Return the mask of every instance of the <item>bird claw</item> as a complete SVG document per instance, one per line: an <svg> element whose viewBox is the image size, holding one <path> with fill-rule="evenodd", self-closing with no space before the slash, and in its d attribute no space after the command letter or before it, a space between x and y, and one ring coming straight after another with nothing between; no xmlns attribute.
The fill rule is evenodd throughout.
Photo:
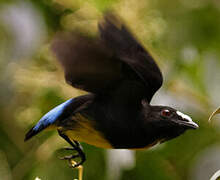
<svg viewBox="0 0 220 180"><path fill-rule="evenodd" d="M62 149L69 151L69 150L76 151L77 153L77 154L61 157L60 159L64 160L68 160L71 168L75 168L78 167L79 169L80 165L81 165L85 162L86 158L81 146L79 142L77 141L71 141L71 139L69 139L66 135L59 131L58 130L59 135L67 141L72 147L67 147ZM74 161L75 158L80 158L80 161L78 162Z"/></svg>
<svg viewBox="0 0 220 180"><path fill-rule="evenodd" d="M78 154L76 155L72 155L61 157L59 157L59 159L64 160L68 160L69 166L71 168L75 168L81 165L82 163L82 161L78 162L77 162L73 159L80 157L80 155Z"/></svg>
<svg viewBox="0 0 220 180"><path fill-rule="evenodd" d="M59 157L60 160L72 160L78 157L80 157L78 153L77 155L70 155L62 157Z"/></svg>
<svg viewBox="0 0 220 180"><path fill-rule="evenodd" d="M69 159L69 167L74 169L75 168L79 168L82 164L82 162L77 162L71 159Z"/></svg>
<svg viewBox="0 0 220 180"><path fill-rule="evenodd" d="M81 165L82 165L83 161L80 155L81 154L76 154L74 155L68 155L63 157L59 157L60 160L68 160L70 168L75 168ZM65 148L61 148L64 150L71 150L76 151L76 149L72 147L67 147ZM76 162L74 159L76 158L81 158L81 161L80 162Z"/></svg>
<svg viewBox="0 0 220 180"><path fill-rule="evenodd" d="M74 151L75 151L77 150L73 147L64 147L66 148L62 148L61 150Z"/></svg>

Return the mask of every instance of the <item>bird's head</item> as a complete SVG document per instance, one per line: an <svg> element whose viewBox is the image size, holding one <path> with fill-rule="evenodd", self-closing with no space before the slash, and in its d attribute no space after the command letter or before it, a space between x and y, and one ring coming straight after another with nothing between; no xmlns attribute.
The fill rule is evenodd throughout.
<svg viewBox="0 0 220 180"><path fill-rule="evenodd" d="M144 123L145 123L144 127L147 127L146 131L150 131L152 135L153 135L155 140L160 140L160 142L163 142L174 138L180 135L186 131L188 129L197 129L199 126L194 122L192 120L188 115L186 115L179 111L167 106L155 106L145 105L143 109L142 114L144 117Z"/></svg>

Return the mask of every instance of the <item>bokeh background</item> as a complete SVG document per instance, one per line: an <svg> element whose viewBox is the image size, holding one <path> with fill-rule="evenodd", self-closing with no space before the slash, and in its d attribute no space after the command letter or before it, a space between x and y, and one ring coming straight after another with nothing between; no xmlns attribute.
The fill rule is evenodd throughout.
<svg viewBox="0 0 220 180"><path fill-rule="evenodd" d="M87 161L84 165L84 180L91 180L208 180L220 167L220 124L216 118L211 124L207 120L211 112L220 105L220 0L214 0L110 0L0 0L0 7L0 180L32 180L38 177L43 180L62 179L69 180L77 177L77 171L68 167L67 163L56 158L62 153L58 149L69 145L53 131L41 133L25 144L23 140L26 132L31 127L47 112L52 108L68 99L84 93L65 84L62 69L49 51L50 42L54 34L61 29L70 30L87 31L92 34L96 33L97 29L96 25L103 11L107 9L113 9L125 21L128 26L155 58L161 69L165 78L164 85L157 93L153 99L152 104L170 105L190 115L199 125L200 129L193 131L189 131L180 137L148 150L138 152L121 150L105 150L82 144L87 155Z"/></svg>

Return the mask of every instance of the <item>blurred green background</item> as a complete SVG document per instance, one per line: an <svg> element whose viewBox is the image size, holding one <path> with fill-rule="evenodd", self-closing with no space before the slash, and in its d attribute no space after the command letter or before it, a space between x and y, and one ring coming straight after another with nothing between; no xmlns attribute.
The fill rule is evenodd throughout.
<svg viewBox="0 0 220 180"><path fill-rule="evenodd" d="M165 79L163 87L159 90L153 99L152 104L170 105L190 115L199 125L200 129L193 131L189 131L180 137L148 150L135 152L131 151L108 151L87 145L82 143L88 159L84 165L84 180L91 180L208 180L220 167L220 124L216 119L210 124L207 120L210 113L220 105L220 0L214 0L119 0L32 0L28 1L22 0L0 0L0 7L0 150L0 180L32 180L38 177L43 180L62 179L69 180L77 177L77 171L68 167L67 163L56 158L60 155L59 149L68 145L54 132L43 132L25 144L23 140L26 132L31 127L47 112L52 108L70 98L84 93L65 84L61 67L54 59L48 47L54 34L60 29L69 30L74 29L87 31L95 34L97 30L96 24L104 10L111 8L122 18L137 37L152 54L161 68Z"/></svg>

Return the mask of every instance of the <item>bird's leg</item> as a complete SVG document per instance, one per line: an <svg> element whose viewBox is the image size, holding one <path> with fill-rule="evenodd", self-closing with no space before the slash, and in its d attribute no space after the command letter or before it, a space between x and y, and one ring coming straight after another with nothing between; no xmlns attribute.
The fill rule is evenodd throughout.
<svg viewBox="0 0 220 180"><path fill-rule="evenodd" d="M58 130L59 135L69 143L72 147L65 148L63 149L68 150L77 151L77 154L73 155L65 156L60 159L64 160L68 160L72 168L75 168L83 164L85 161L86 160L85 155L79 143L80 142L75 141L71 141L66 135L59 131ZM74 159L76 158L79 157L81 159L80 162L75 162ZM74 161L75 163L72 162Z"/></svg>

